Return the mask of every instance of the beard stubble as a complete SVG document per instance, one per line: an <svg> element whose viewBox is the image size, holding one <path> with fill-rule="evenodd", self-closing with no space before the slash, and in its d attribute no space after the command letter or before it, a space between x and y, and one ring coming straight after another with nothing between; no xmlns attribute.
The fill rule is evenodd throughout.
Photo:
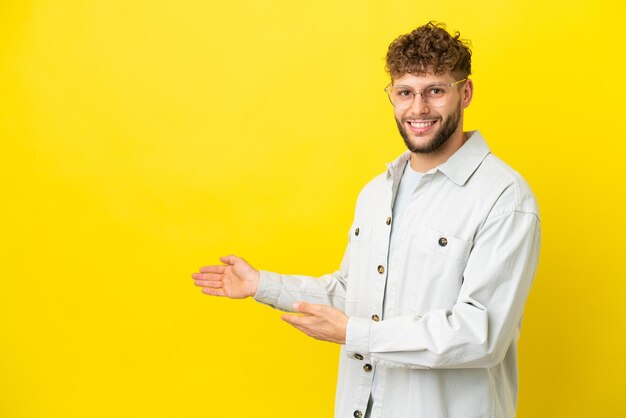
<svg viewBox="0 0 626 418"><path fill-rule="evenodd" d="M407 148L412 152L418 154L429 154L437 152L451 137L458 127L461 111L461 103L459 102L455 110L445 121L442 126L435 134L435 135L431 141L421 146L410 141L409 135L404 128L403 123L396 119L396 123Z"/></svg>

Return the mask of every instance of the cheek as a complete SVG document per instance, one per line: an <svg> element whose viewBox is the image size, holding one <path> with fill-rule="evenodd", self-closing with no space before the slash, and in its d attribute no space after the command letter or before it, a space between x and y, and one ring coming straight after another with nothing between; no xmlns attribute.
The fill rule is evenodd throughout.
<svg viewBox="0 0 626 418"><path fill-rule="evenodd" d="M455 108L456 104L455 105L447 106L446 107L441 109L439 115L443 120L448 120L454 114L456 110Z"/></svg>

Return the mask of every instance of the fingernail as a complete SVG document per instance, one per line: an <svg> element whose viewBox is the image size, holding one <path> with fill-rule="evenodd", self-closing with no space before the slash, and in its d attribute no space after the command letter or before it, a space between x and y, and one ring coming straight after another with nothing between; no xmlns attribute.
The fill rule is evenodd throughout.
<svg viewBox="0 0 626 418"><path fill-rule="evenodd" d="M293 309L297 311L299 307L299 303L297 302L296 301L293 305Z"/></svg>

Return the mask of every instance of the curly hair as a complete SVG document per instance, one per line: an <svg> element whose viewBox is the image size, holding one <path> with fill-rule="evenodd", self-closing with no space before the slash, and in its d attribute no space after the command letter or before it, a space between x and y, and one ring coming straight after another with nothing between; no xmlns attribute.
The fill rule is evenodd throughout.
<svg viewBox="0 0 626 418"><path fill-rule="evenodd" d="M431 21L424 25L417 28L411 32L398 37L390 44L386 58L386 69L392 78L400 77L408 73L418 76L429 74L441 75L450 72L456 77L465 78L471 74L471 53L469 41L460 39L460 34L457 30L453 35L448 33L444 24Z"/></svg>

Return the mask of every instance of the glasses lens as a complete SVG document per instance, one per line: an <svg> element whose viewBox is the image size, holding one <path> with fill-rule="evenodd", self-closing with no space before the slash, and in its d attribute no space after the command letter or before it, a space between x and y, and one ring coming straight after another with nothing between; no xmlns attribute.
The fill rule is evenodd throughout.
<svg viewBox="0 0 626 418"><path fill-rule="evenodd" d="M422 100L431 106L437 107L441 107L445 105L449 96L450 86L438 84L426 86L421 92ZM387 90L390 100L394 107L401 109L410 108L415 98L419 93L414 92L411 88L404 86L390 86Z"/></svg>
<svg viewBox="0 0 626 418"><path fill-rule="evenodd" d="M406 108L410 107L415 97L415 93L410 89L406 87L400 86L397 87L393 86L388 89L389 98L391 102L395 107L400 108Z"/></svg>
<svg viewBox="0 0 626 418"><path fill-rule="evenodd" d="M429 104L433 106L438 107L444 106L449 95L450 87L443 85L433 85L423 88L423 94L424 98Z"/></svg>

